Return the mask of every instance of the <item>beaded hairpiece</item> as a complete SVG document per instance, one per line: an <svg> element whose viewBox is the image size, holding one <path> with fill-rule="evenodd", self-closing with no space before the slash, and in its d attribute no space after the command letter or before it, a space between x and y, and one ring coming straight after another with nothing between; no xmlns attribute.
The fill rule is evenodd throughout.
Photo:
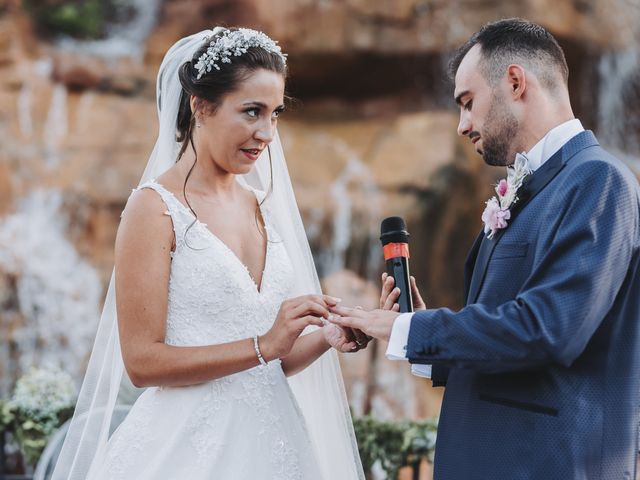
<svg viewBox="0 0 640 480"><path fill-rule="evenodd" d="M225 30L223 34L219 37L210 42L206 52L200 56L195 66L198 71L197 79L199 79L214 68L220 70L220 63L231 63L231 56L240 56L247 52L247 48L256 47L261 48L269 52L277 54L286 65L286 54L282 53L280 46L274 41L262 32L246 28L240 28L237 30Z"/></svg>

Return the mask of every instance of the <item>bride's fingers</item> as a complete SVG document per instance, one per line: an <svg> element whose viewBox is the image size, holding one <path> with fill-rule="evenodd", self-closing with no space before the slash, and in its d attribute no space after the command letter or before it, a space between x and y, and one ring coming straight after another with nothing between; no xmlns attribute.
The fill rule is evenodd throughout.
<svg viewBox="0 0 640 480"><path fill-rule="evenodd" d="M320 296L321 300L328 306L334 306L338 304L342 301L342 299L335 297L327 295L324 295Z"/></svg>
<svg viewBox="0 0 640 480"><path fill-rule="evenodd" d="M365 346L369 340L367 336L361 331L357 329L349 328L351 335L352 333L352 338L358 346L359 347L361 348Z"/></svg>
<svg viewBox="0 0 640 480"><path fill-rule="evenodd" d="M360 349L359 348L358 345L354 342L350 342L345 344L344 343L342 351L345 353Z"/></svg>
<svg viewBox="0 0 640 480"><path fill-rule="evenodd" d="M310 314L319 317L329 318L330 312L324 304L319 303L313 299L306 299L292 309L290 313L294 318L299 317Z"/></svg>
<svg viewBox="0 0 640 480"><path fill-rule="evenodd" d="M325 326L321 318L311 315L307 315L297 319L295 322L297 329L303 330L306 326L311 325L315 325L320 327Z"/></svg>
<svg viewBox="0 0 640 480"><path fill-rule="evenodd" d="M344 335L341 327L331 323L327 323L323 328L325 328L325 335L328 342L333 346L338 345L340 341L344 339Z"/></svg>
<svg viewBox="0 0 640 480"><path fill-rule="evenodd" d="M353 351L359 348L358 344L354 341L349 341L347 338L345 329L332 323L328 323L325 327L325 338L331 346L339 351L344 353Z"/></svg>

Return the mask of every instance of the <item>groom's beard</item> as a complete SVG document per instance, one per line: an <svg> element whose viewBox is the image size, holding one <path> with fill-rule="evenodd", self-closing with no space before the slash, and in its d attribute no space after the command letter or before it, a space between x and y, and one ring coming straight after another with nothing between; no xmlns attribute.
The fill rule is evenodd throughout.
<svg viewBox="0 0 640 480"><path fill-rule="evenodd" d="M517 143L518 121L515 117L508 109L503 100L494 95L487 116L485 123L489 127L483 136L483 148L482 155L486 164L493 166L506 166L510 164L514 161L516 151L512 146Z"/></svg>

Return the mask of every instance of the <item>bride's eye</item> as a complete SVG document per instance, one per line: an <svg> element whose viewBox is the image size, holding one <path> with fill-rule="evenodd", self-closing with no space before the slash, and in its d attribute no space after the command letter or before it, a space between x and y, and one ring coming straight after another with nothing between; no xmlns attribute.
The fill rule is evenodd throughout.
<svg viewBox="0 0 640 480"><path fill-rule="evenodd" d="M247 109L245 111L250 117L254 118L257 118L259 115L259 109L254 107Z"/></svg>

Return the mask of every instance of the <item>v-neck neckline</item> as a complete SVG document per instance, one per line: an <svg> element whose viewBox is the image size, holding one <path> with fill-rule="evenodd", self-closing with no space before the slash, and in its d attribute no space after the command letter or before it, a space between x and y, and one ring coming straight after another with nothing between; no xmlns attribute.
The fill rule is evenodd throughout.
<svg viewBox="0 0 640 480"><path fill-rule="evenodd" d="M265 276L269 261L270 241L269 234L269 230L264 213L257 195L255 189L247 186L246 189L252 192L256 199L263 223L264 230L267 237L266 245L264 255L264 266L260 280L260 284L258 284L248 267L232 249L219 237L209 228L207 224L202 222L177 198L175 194L154 179L151 182L157 185L169 194L185 212L195 220L195 223L199 224L207 233L225 249L228 251L235 260L244 270L248 278L253 285L259 295L263 294L265 283ZM242 188L246 187L240 184Z"/></svg>

